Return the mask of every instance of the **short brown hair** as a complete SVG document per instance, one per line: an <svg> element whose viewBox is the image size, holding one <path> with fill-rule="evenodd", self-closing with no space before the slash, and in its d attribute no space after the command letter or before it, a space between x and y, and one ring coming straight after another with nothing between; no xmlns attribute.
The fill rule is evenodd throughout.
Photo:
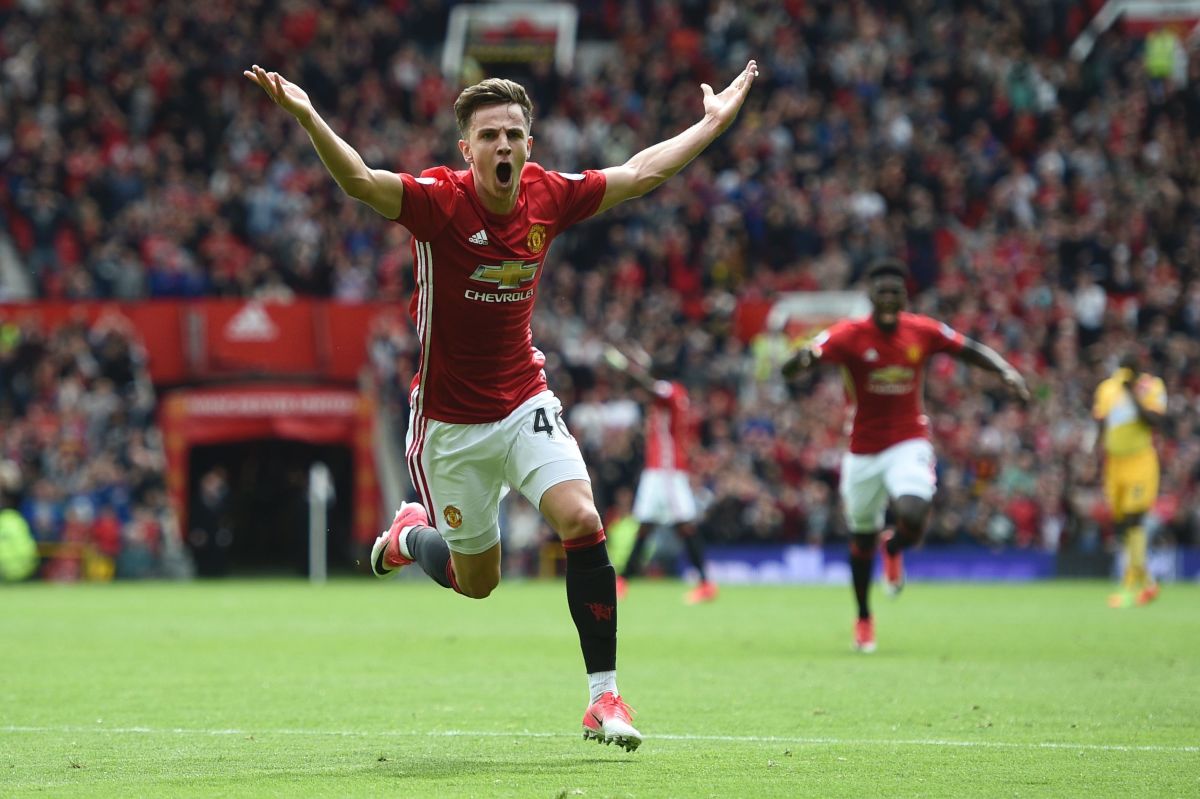
<svg viewBox="0 0 1200 799"><path fill-rule="evenodd" d="M521 107L528 131L532 126L532 104L524 87L514 81L501 78L489 78L464 89L455 101L454 108L458 127L463 138L468 138L468 132L474 112L483 107L495 105L506 105L514 103Z"/></svg>

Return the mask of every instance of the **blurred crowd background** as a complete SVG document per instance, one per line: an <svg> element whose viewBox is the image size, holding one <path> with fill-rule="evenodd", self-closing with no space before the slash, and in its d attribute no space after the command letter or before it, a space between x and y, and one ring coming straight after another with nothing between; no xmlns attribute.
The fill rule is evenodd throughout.
<svg viewBox="0 0 1200 799"><path fill-rule="evenodd" d="M636 342L691 391L699 448L694 482L706 508L702 530L709 542L827 542L845 536L835 492L845 413L840 376L832 369L798 392L778 379L784 349L770 336L742 342L733 332L738 304L791 291L853 289L872 257L896 253L912 269L912 306L995 348L1026 373L1036 397L1027 409L1005 401L998 381L943 357L934 361L926 392L939 462L939 489L928 543L1098 551L1110 544L1111 528L1100 488L1100 457L1088 448L1092 391L1127 347L1136 346L1168 387L1171 421L1161 436L1162 494L1150 520L1160 542L1195 544L1200 517L1200 134L1200 52L1182 30L1162 29L1149 40L1111 29L1078 61L1067 50L1101 3L1057 0L913 0L907 3L798 0L605 0L580 4L580 59L571 75L540 68L524 78L535 102L535 161L563 172L610 166L692 124L701 115L701 81L722 88L754 57L762 72L736 124L701 157L657 191L578 227L557 241L542 279L533 335L593 473L598 503L611 522L628 512L641 464L640 399L631 384L602 363L603 344ZM343 196L315 156L305 133L240 73L256 62L305 87L325 119L374 166L409 172L459 160L452 104L462 84L443 77L440 64L449 4L432 0L0 1L0 225L2 298L301 297L406 302L413 283L407 232ZM162 450L134 331L66 328L46 338L11 324L0 331L0 422L5 490L41 539L86 523L94 536L154 548L171 522L162 494ZM377 377L402 429L417 346L411 326L380 328L368 344ZM531 545L547 532L516 508L513 525Z"/></svg>

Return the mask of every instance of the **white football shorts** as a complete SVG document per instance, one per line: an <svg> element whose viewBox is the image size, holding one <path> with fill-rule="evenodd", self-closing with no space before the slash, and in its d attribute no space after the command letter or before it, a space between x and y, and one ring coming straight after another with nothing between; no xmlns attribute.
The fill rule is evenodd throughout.
<svg viewBox="0 0 1200 799"><path fill-rule="evenodd" d="M645 469L640 477L633 507L633 515L639 522L670 525L692 522L697 518L697 506L687 472L672 469Z"/></svg>
<svg viewBox="0 0 1200 799"><path fill-rule="evenodd" d="M480 424L455 424L419 417L411 411L406 450L409 472L420 502L452 551L462 554L479 554L500 542L499 504L511 486L522 493L535 508L539 508L543 494L552 486L568 480L590 480L578 445L563 420L561 402L548 389L529 399L500 421Z"/></svg>
<svg viewBox="0 0 1200 799"><path fill-rule="evenodd" d="M889 500L902 496L916 496L928 501L933 498L936 488L936 460L931 442L923 438L915 438L898 443L879 452L867 455L845 452L842 459L839 490L848 527L852 533L876 533L883 528Z"/></svg>

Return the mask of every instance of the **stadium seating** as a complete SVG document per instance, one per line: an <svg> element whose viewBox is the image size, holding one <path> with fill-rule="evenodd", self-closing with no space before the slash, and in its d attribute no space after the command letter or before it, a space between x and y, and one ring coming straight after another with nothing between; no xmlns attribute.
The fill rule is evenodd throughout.
<svg viewBox="0 0 1200 799"><path fill-rule="evenodd" d="M1175 70L1144 65L1141 40L1114 29L1100 36L1082 63L1064 55L1096 3L921 4L812 2L684 3L651 3L648 21L619 13L620 4L581 3L583 41L622 50L622 58L589 60L574 73L535 84L537 161L566 171L608 166L692 122L700 109L698 83L718 81L755 56L763 72L738 122L705 156L652 195L622 206L560 239L544 276L534 334L587 451L601 508L612 505L639 470L636 430L603 422L628 387L599 361L601 341L634 340L674 368L692 391L703 447L697 478L708 508L703 531L712 542L829 541L844 535L835 502L843 404L836 374L793 397L777 379L778 353L734 333L739 305L800 289L839 290L854 286L866 263L880 252L902 254L914 273L913 305L1008 355L1029 377L1037 398L1027 410L1009 405L990 378L939 360L926 392L940 458L940 489L929 543L1096 551L1109 535L1096 456L1085 453L1091 393L1121 348L1138 341L1168 386L1173 420L1162 438L1163 494L1151 520L1165 540L1194 545L1200 523L1200 227L1195 142L1200 133L1200 52L1180 44ZM451 104L459 87L439 73L442 4L265 4L261 14L230 4L155 3L128 19L119 5L86 0L67 4L0 4L0 272L5 299L322 298L405 302L413 284L407 234L339 194L301 131L240 76L242 64L264 63L301 83L333 124L373 165L407 171L458 160ZM136 361L136 335L67 328L36 344L12 324L0 332L4 457L21 465L22 482L11 487L40 540L63 547L70 517L96 519L96 492L106 491L126 534L136 516L169 528L150 390ZM401 426L416 343L409 331L378 330L367 345Z"/></svg>

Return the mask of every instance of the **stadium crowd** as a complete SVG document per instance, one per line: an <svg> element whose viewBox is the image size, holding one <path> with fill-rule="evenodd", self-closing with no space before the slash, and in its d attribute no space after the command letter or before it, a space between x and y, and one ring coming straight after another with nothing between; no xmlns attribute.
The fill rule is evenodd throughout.
<svg viewBox="0 0 1200 799"><path fill-rule="evenodd" d="M737 123L702 157L657 192L581 226L559 240L542 280L534 336L593 470L599 507L624 508L640 467L638 414L628 383L601 363L603 344L637 342L692 392L702 451L694 477L707 506L702 530L710 541L825 541L843 535L835 491L845 402L836 374L796 393L777 377L785 348L771 334L744 341L734 334L738 305L794 290L846 290L876 254L899 254L913 270L913 306L996 348L1027 374L1037 396L1027 409L1010 404L989 378L940 359L926 389L941 470L930 543L1099 550L1110 530L1100 487L1100 454L1089 450L1091 392L1126 346L1140 345L1169 391L1171 423L1161 438L1162 494L1152 519L1166 539L1195 544L1200 520L1200 213L1200 53L1168 30L1154 48L1113 28L1079 61L1066 51L1099 3L914 0L906 4L747 0L580 3L580 44L609 45L619 57L584 59L570 76L539 69L528 81L535 103L535 160L570 172L614 164L695 119L702 80L710 83L756 57L762 73ZM316 160L302 131L239 75L254 62L293 78L369 164L405 172L457 161L452 103L460 87L438 68L449 4L433 0L156 3L83 0L55 5L11 0L0 6L0 219L38 298L130 298L206 296L376 298L406 302L412 283L407 233L344 197ZM401 420L417 349L411 329L378 330L369 346ZM6 402L6 432L36 425L32 406ZM99 373L82 372L58 391L101 392ZM130 437L144 438L146 418L130 412ZM27 475L18 494L32 502L40 479ZM98 454L81 471L123 460Z"/></svg>
<svg viewBox="0 0 1200 799"><path fill-rule="evenodd" d="M174 516L167 504L164 481L165 463L160 432L155 424L156 396L135 343L136 333L122 325L123 317L109 315L90 326L72 320L46 336L30 321L0 324L0 502L21 512L43 559L42 573L48 578L64 580L146 576L166 572L180 547Z"/></svg>

